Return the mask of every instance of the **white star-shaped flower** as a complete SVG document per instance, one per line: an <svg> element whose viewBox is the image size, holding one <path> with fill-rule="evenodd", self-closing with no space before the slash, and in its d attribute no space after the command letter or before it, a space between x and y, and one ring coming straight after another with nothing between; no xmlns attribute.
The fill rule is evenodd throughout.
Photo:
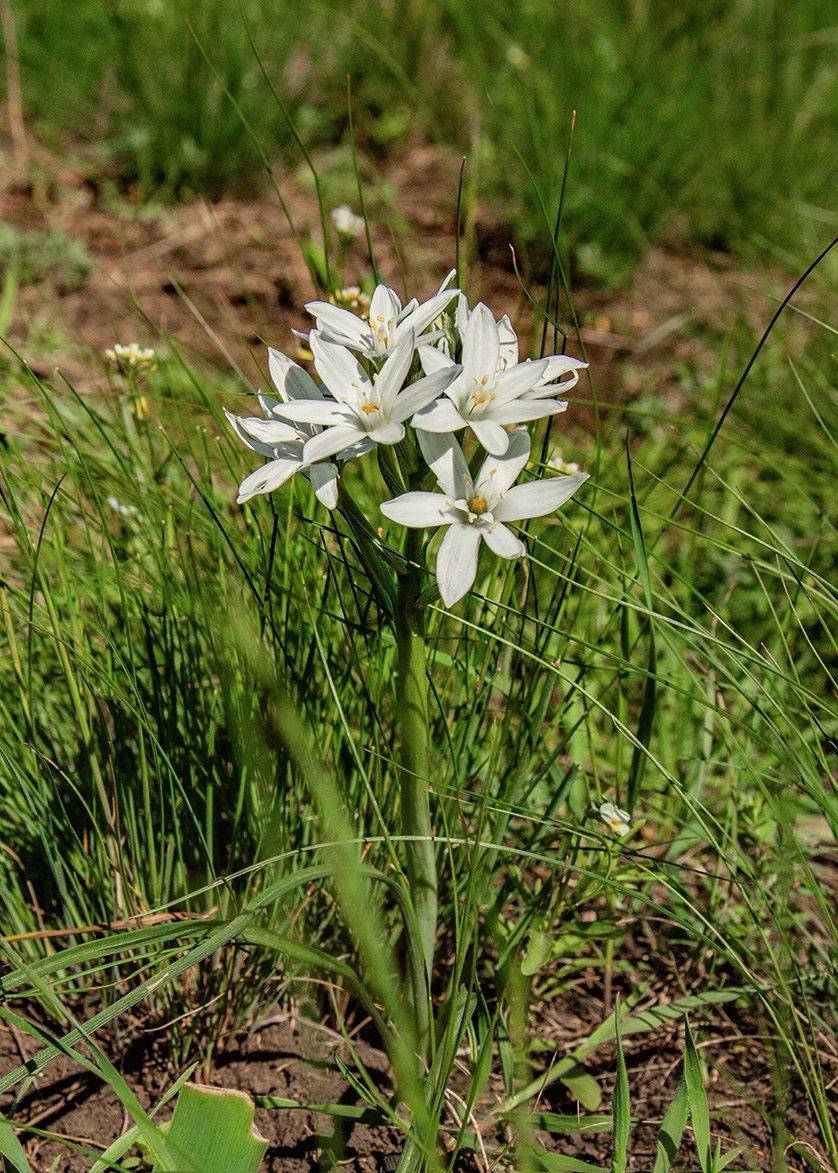
<svg viewBox="0 0 838 1173"><path fill-rule="evenodd" d="M598 811L600 817L611 829L616 835L625 836L630 831L630 813L618 807L612 802L604 802L599 806Z"/></svg>
<svg viewBox="0 0 838 1173"><path fill-rule="evenodd" d="M316 369L333 398L298 400L280 409L285 419L323 426L324 430L310 439L305 445L304 458L307 464L317 462L358 443L393 445L399 442L405 434L404 421L438 397L455 375L457 371L441 371L403 387L412 363L415 349L415 334L410 330L402 335L377 375L370 375L348 348L325 339L316 331L311 332L310 341Z"/></svg>
<svg viewBox="0 0 838 1173"><path fill-rule="evenodd" d="M436 576L442 601L448 608L465 595L475 581L480 544L483 540L495 554L508 560L525 555L525 546L504 523L548 514L564 503L588 477L585 473L516 485L515 481L530 457L530 437L522 430L512 433L504 456L491 456L485 461L475 482L472 478L459 444L454 436L420 432L419 441L424 457L435 475L441 492L410 492L382 504L381 510L389 519L411 528L449 526L437 553Z"/></svg>
<svg viewBox="0 0 838 1173"><path fill-rule="evenodd" d="M321 427L308 423L290 423L283 415L289 403L308 401L318 404L325 402L323 393L307 373L283 353L269 349L269 370L281 401L260 393L259 399L265 418L236 416L225 410L229 422L240 439L250 448L268 458L268 463L247 477L240 485L237 501L241 503L258 494L269 492L279 487L298 471L305 468L318 499L330 510L337 505L338 468L331 460L308 465L303 456L305 443L321 432ZM339 453L342 458L358 455L374 446L371 442Z"/></svg>
<svg viewBox="0 0 838 1173"><path fill-rule="evenodd" d="M496 456L506 453L509 440L508 426L565 411L567 403L552 398L560 388L556 385L546 386L545 381L554 370L558 376L555 357L520 363L510 361L517 353L517 338L513 347L511 326L504 326L503 341L500 328L487 306L481 303L469 314L463 337L462 368L444 392L447 397L429 405L413 419L413 426L423 431L437 433L450 433L469 426L487 451ZM458 369L442 351L423 345L420 354L424 370L434 372Z"/></svg>
<svg viewBox="0 0 838 1173"><path fill-rule="evenodd" d="M458 293L458 289L445 289L426 302L421 304L414 298L403 309L400 300L394 291L383 285L378 285L372 295L368 319L361 318L347 310L324 301L315 301L307 304L306 308L315 318L315 328L322 340L342 345L367 357L375 359L390 354L410 331L417 340L428 341L438 336L438 332L429 334L424 333Z"/></svg>

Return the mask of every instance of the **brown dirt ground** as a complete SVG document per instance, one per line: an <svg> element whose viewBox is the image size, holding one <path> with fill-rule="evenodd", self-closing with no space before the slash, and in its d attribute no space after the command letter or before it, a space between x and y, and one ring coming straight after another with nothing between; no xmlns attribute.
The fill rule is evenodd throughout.
<svg viewBox="0 0 838 1173"><path fill-rule="evenodd" d="M201 1081L245 1091L257 1098L276 1095L307 1104L360 1102L341 1074L334 1057L351 1062L342 1038L328 1026L295 1017L293 1012L273 1006L252 1029L223 1039ZM696 1018L701 1051L707 1065L713 1136L720 1141L723 1155L739 1147L732 1169L768 1171L772 1166L770 1116L776 1102L768 1049L754 1014L731 1006ZM48 1135L20 1134L35 1172L80 1173L132 1123L110 1088L66 1058L58 1057L28 1085L20 1085L18 1100L0 1096L0 1110L18 1126L31 1125ZM256 1125L269 1144L264 1167L267 1173L306 1173L338 1163L361 1173L379 1173L400 1149L400 1134L394 1129L340 1120L307 1111L256 1108ZM624 1039L633 1117L629 1168L650 1170L655 1161L657 1129L680 1078L683 1049L683 1023L674 1022L656 1031ZM534 1007L532 1034L545 1050L536 1059L539 1071L575 1048L604 1017L599 976L591 971L559 998ZM135 1023L122 1038L105 1030L99 1039L146 1109L153 1107L178 1075L155 1030ZM802 1089L792 1081L784 1116L789 1135L788 1168L793 1173L807 1168L801 1150L806 1148L824 1162L822 1146ZM609 1164L609 1133L556 1137L535 1126L532 1138L549 1150L590 1162ZM487 1173L500 1163L511 1137L486 1126L483 1135L485 1152L465 1155L458 1164L463 1173ZM0 1076L40 1050L32 1038L0 1024ZM604 1090L602 1110L608 1112L614 1080L615 1052L608 1046L585 1064ZM538 1111L575 1116L580 1107L563 1086L554 1082L539 1099ZM386 1057L371 1044L356 1039L355 1048L384 1091L389 1090ZM691 1171L700 1169L688 1125L674 1169ZM827 1044L821 1054L827 1084L838 1084L838 1057ZM498 1080L478 1107L476 1118L485 1122L491 1105L504 1097ZM650 1006L668 997L657 988L647 997Z"/></svg>
<svg viewBox="0 0 838 1173"><path fill-rule="evenodd" d="M109 204L84 169L44 157L35 176L0 178L0 220L24 229L58 229L84 245L95 266L82 288L67 292L47 281L18 290L7 338L40 377L55 381L57 367L81 391L105 390L103 351L116 342L179 346L188 361L221 373L239 366L246 382L256 386L266 343L288 349L293 329L307 326L303 305L316 292L275 194L149 210ZM575 294L581 337L605 403L621 404L641 394L662 395L676 408L717 369L717 345L739 318L761 328L789 281L775 274L744 276L723 256L653 248L625 289L610 293L582 288ZM249 1033L224 1039L210 1074L216 1084L313 1103L352 1098L333 1058L343 1045L331 1032L277 1010ZM734 1142L746 1146L734 1168L770 1169L771 1135L766 1119L774 1101L769 1058L754 1017L729 1008L701 1020L717 1132L726 1151ZM430 295L453 262L458 159L418 143L388 173L400 219L398 243L411 293ZM266 1169L300 1173L339 1162L353 1169L378 1173L400 1144L393 1130L357 1125L337 1128L333 1120L310 1113L257 1109L258 1126L270 1142ZM129 1123L112 1093L61 1057L27 1087L14 1107L14 1118L101 1152ZM524 335L529 310L510 260L508 229L485 207L476 209L473 255L468 269L470 299L486 298L497 314L508 311ZM659 1119L675 1089L683 1046L683 1027L675 1025L625 1041L634 1112L646 1120ZM556 1055L568 1053L605 1017L599 976L592 970L560 998L538 1007L532 1031ZM153 1105L175 1076L170 1061L138 1026L128 1045L105 1040L144 1105ZM300 233L318 235L313 193L296 175L278 172L279 185ZM34 1136L26 1144L34 1169L73 1173L92 1163L52 1140ZM822 1154L819 1138L800 1088L792 1086L788 1121L792 1138ZM608 1161L608 1135L558 1139L539 1135L552 1149L587 1160ZM372 216L378 263L384 278L400 288L400 263L387 226ZM13 1068L36 1051L34 1041L0 1024L0 1073ZM633 1134L632 1169L652 1168L655 1130L649 1125ZM539 1110L572 1113L577 1108L559 1084L546 1091ZM605 1049L591 1066L609 1096L614 1067L614 1050ZM358 282L367 272L363 250L357 246L347 260L347 283ZM371 1044L359 1044L363 1057L383 1078L386 1064ZM822 1056L834 1088L838 1082L838 1060L827 1048ZM681 1168L697 1168L687 1136ZM797 1150L788 1159L793 1171L806 1165ZM498 1156L474 1158L480 1169L492 1167Z"/></svg>
<svg viewBox="0 0 838 1173"><path fill-rule="evenodd" d="M7 338L40 377L49 380L57 368L81 391L103 386L104 350L115 343L176 344L188 360L226 373L238 366L246 383L258 384L266 344L287 349L295 345L291 330L311 326L302 306L316 294L293 233L272 189L252 199L225 199L214 205L202 200L173 208L138 207L103 199L95 179L65 163L48 159L35 178L17 179L8 169L0 180L0 220L24 229L57 229L83 244L95 267L82 288L66 292L48 280L18 290ZM625 289L610 292L582 287L574 290L574 305L581 322L580 339L574 338L568 316L569 352L579 355L581 339L604 403L623 403L641 394L663 395L675 409L718 368L718 344L741 318L760 330L789 284L788 278L771 272L756 278L737 270L727 255L652 248ZM399 218L373 210L371 218L377 262L384 280L421 298L431 294L454 262L458 158L419 143L390 168L386 177ZM470 300L487 299L498 316L507 311L524 339L532 325L532 313L512 263L511 232L487 206L477 206L467 271ZM276 179L300 237L320 238L319 220L312 190L298 175L277 169ZM357 284L370 272L364 245L355 242L345 263L346 284ZM581 407L575 421L586 420Z"/></svg>

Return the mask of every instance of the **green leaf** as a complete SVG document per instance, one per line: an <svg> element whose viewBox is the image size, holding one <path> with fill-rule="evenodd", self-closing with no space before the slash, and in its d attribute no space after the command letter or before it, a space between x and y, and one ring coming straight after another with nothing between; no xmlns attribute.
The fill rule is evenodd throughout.
<svg viewBox="0 0 838 1173"><path fill-rule="evenodd" d="M585 1116L575 1114L569 1115L544 1112L532 1114L531 1120L533 1127L542 1129L556 1135L579 1135L610 1130L614 1124L611 1116L602 1114Z"/></svg>
<svg viewBox="0 0 838 1173"><path fill-rule="evenodd" d="M709 1107L703 1077L703 1072L688 1020L686 1021L686 1033L684 1069L691 1120L702 1173L711 1173L713 1162L712 1158Z"/></svg>
<svg viewBox="0 0 838 1173"><path fill-rule="evenodd" d="M170 1170L157 1163L153 1173L257 1173L268 1143L254 1128L254 1104L248 1095L240 1091L187 1084L181 1090L167 1136L167 1145L177 1163Z"/></svg>
<svg viewBox="0 0 838 1173"><path fill-rule="evenodd" d="M627 1166L627 1154L630 1124L630 1110L629 1091L626 1067L619 1027L619 1017L616 1021L617 1063L617 1076L612 1101L613 1128L612 1173L625 1173Z"/></svg>
<svg viewBox="0 0 838 1173"><path fill-rule="evenodd" d="M679 1147L688 1116L688 1107L687 1086L683 1077L677 1089L676 1094L663 1119L657 1140L657 1154L653 1173L668 1173Z"/></svg>
<svg viewBox="0 0 838 1173"><path fill-rule="evenodd" d="M529 939L526 952L521 962L521 973L525 976L532 976L544 965L551 955L553 941L551 937L544 933L536 931L532 933Z"/></svg>
<svg viewBox="0 0 838 1173"><path fill-rule="evenodd" d="M535 1148L532 1152L532 1156L538 1167L548 1173L608 1173L604 1167L592 1164L577 1158L539 1148ZM514 1161L512 1167L516 1167Z"/></svg>
<svg viewBox="0 0 838 1173"><path fill-rule="evenodd" d="M580 1066L575 1066L560 1076L560 1080L571 1093L588 1112L595 1112L599 1107L602 1100L602 1091L596 1080Z"/></svg>
<svg viewBox="0 0 838 1173"><path fill-rule="evenodd" d="M18 1173L34 1173L27 1159L23 1149L11 1125L4 1118L0 1117L0 1153Z"/></svg>

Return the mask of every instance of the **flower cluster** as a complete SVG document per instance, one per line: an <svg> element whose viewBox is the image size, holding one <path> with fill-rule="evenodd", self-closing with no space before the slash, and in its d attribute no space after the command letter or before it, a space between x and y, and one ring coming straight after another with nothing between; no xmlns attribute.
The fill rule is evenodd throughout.
<svg viewBox="0 0 838 1173"><path fill-rule="evenodd" d="M153 370L156 365L156 354L152 348L141 348L135 341L127 345L117 343L105 351L105 356L109 363L121 373L126 374L138 371Z"/></svg>
<svg viewBox="0 0 838 1173"><path fill-rule="evenodd" d="M238 438L268 461L240 484L239 503L278 487L300 470L309 477L318 499L330 509L338 505L338 463L380 447L395 446L396 454L418 448L425 463L403 478L410 490L380 505L383 515L410 528L449 527L438 550L436 572L441 598L447 607L461 599L474 582L481 539L499 557L512 559L524 556L525 546L506 524L554 512L588 478L584 472L516 485L530 457L530 437L523 424L565 411L567 403L558 396L576 383L584 363L564 355L519 362L518 340L507 316L498 322L483 303L471 309L449 275L436 295L420 305L415 299L404 306L392 289L378 285L363 316L327 301L314 301L306 307L316 324L304 339L312 356L317 381L285 355L269 350L269 370L279 398L259 395L264 418L227 416ZM488 455L475 476L470 469L456 435L467 427ZM439 491L426 491L421 484L434 478Z"/></svg>

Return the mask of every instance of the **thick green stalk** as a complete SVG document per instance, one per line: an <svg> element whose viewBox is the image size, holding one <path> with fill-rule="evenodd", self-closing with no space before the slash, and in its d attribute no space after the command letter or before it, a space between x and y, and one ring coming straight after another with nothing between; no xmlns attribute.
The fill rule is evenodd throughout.
<svg viewBox="0 0 838 1173"><path fill-rule="evenodd" d="M401 832L408 838L405 845L407 873L428 980L432 975L437 916L437 880L429 801L430 765L428 726L428 691L423 616L422 610L416 605L422 590L420 563L422 536L417 531L409 530L405 552L408 568L399 576L395 613L395 623L398 659L397 694L397 712L400 735Z"/></svg>

